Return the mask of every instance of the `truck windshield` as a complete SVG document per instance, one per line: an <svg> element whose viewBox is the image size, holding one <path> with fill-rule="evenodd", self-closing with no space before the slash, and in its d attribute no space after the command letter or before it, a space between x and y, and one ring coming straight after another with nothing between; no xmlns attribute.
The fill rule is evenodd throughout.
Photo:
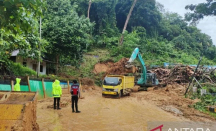
<svg viewBox="0 0 216 131"><path fill-rule="evenodd" d="M110 85L114 86L118 85L119 81L117 77L105 77L104 81L104 85Z"/></svg>

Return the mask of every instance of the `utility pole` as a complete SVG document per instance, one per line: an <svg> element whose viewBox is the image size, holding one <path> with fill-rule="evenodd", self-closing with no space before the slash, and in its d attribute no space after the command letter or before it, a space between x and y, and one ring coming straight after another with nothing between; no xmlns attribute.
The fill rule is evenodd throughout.
<svg viewBox="0 0 216 131"><path fill-rule="evenodd" d="M41 51L41 45L40 47L41 43L41 29L42 19L40 15L40 33L39 31L40 35L39 48L39 53L38 64L37 75L37 79L39 77L40 69L40 65ZM42 8L41 11L42 13ZM41 1L42 3L42 0Z"/></svg>

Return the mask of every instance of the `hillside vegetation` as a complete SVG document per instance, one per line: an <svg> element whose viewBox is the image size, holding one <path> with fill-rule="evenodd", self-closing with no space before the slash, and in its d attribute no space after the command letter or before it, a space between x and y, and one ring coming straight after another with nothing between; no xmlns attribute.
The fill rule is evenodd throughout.
<svg viewBox="0 0 216 131"><path fill-rule="evenodd" d="M41 55L48 60L56 62L58 66L57 68L53 64L53 69L57 69L59 71L60 67L68 64L77 68L82 66L82 64L87 59L83 59L83 55L89 52L93 52L103 48L109 52L104 59L113 59L115 62L123 57L130 57L131 54L135 47L139 47L143 57L147 64L155 64L160 65L164 62L191 64L197 64L200 56L203 56L202 64L208 65L212 65L216 64L216 48L209 36L203 33L195 26L189 25L181 16L176 13L168 12L164 11L163 5L162 5L154 0L138 0L134 7L127 26L126 30L122 31L129 11L134 1L132 0L94 0L90 1L86 0L51 0L32 2L25 2L21 0L18 0L14 2L6 2L0 3L5 12L1 12L1 16L3 19L1 22L0 59L2 62L7 61L12 50L19 49L21 50L20 55L26 57L30 54L34 54L34 58L40 58ZM42 15L42 40L39 36L39 19ZM119 43L122 33L124 38L122 46ZM188 15L186 19L191 20ZM19 4L21 8L17 8Z"/></svg>

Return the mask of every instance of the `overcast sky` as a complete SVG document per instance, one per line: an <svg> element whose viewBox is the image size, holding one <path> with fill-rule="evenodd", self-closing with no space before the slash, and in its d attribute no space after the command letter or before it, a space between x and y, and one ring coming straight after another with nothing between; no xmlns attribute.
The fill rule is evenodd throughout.
<svg viewBox="0 0 216 131"><path fill-rule="evenodd" d="M196 4L206 2L206 0L155 0L160 3L165 6L164 7L166 11L175 12L181 15L182 16L184 16L185 13L190 11L185 9L185 6L191 4ZM201 20L197 26L203 33L208 34L212 39L215 46L216 44L216 17L207 17L202 20Z"/></svg>

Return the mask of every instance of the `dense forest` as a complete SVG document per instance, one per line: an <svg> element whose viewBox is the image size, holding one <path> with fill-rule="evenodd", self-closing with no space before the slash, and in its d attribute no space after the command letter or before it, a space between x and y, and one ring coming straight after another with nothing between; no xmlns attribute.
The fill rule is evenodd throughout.
<svg viewBox="0 0 216 131"><path fill-rule="evenodd" d="M203 64L208 65L212 65L216 64L216 48L213 44L210 36L203 33L196 27L196 23L205 16L216 15L216 2L209 0L205 3L197 5L189 5L185 8L193 12L186 14L185 19L176 13L165 11L162 5L154 0L48 0L41 2L40 0L28 1L23 0L9 1L4 0L0 2L0 16L1 20L0 25L1 27L0 32L1 36L0 43L0 61L7 62L11 52L16 49L20 49L20 55L25 57L30 56L38 59L41 56L46 59L57 63L60 65L70 64L75 66L79 66L83 59L83 54L94 49L106 49L110 52L108 58L114 58L117 60L123 57L130 57L131 54L135 47L139 47L145 61L149 64L161 64L164 62L191 64L197 64L199 58L203 56ZM124 30L125 22L128 17L130 18L128 22L126 30ZM41 39L40 36L40 17L42 20ZM128 16L130 10L132 11L131 16Z"/></svg>

